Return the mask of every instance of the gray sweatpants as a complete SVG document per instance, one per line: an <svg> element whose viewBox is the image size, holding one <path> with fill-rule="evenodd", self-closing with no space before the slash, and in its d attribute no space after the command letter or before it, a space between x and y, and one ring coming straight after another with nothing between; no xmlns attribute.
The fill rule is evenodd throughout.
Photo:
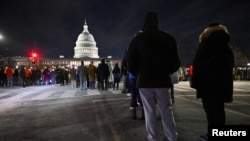
<svg viewBox="0 0 250 141"><path fill-rule="evenodd" d="M169 141L176 141L177 139L177 134L175 122L173 114L172 107L170 100L170 95L168 89L169 88L139 88L139 90L142 102L144 107L145 119L146 129L148 134L147 139L150 141L158 141L159 139L159 130L157 126L156 109L156 100L160 110L164 132L165 135Z"/></svg>

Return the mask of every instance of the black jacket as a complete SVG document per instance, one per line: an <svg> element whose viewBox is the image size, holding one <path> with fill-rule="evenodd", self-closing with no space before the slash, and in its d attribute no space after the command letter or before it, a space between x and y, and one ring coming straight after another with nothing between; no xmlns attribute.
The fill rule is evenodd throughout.
<svg viewBox="0 0 250 141"><path fill-rule="evenodd" d="M220 99L225 102L231 102L233 93L233 75L232 73L234 65L234 58L232 50L229 45L230 37L226 30L222 27L216 27L214 28L209 28L202 33L200 37L200 43L198 48L193 62L193 70L192 83L193 87L197 90L197 98Z"/></svg>
<svg viewBox="0 0 250 141"><path fill-rule="evenodd" d="M166 33L159 30L157 15L156 13L148 13L145 20L143 27L143 32L137 35L132 41L129 46L128 51L128 57L127 61L128 65L128 71L136 76L136 84L138 88L164 88L171 87L171 81L170 76L173 72L177 71L180 66L180 61L178 53L175 39L170 35Z"/></svg>

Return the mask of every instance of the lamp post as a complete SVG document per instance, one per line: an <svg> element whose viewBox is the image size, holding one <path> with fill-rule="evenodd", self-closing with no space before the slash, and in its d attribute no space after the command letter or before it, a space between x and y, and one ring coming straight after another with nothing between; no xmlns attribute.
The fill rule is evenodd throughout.
<svg viewBox="0 0 250 141"><path fill-rule="evenodd" d="M0 60L2 61L1 63L6 66L9 65L13 65L14 61L13 62L12 57L9 56L11 56L10 53L9 48L6 44L5 46L6 41L5 36L4 38L3 34L0 33L0 44L1 42L0 47L0 57L1 55ZM4 43L1 43L2 42Z"/></svg>
<svg viewBox="0 0 250 141"><path fill-rule="evenodd" d="M4 65L3 64L2 56L2 52L0 49L0 66ZM3 35L0 33L0 42L4 39ZM0 48L1 49L1 45Z"/></svg>

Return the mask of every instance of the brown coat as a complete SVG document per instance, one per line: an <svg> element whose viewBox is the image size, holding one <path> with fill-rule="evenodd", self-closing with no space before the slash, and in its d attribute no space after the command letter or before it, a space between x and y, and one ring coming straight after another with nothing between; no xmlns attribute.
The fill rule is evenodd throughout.
<svg viewBox="0 0 250 141"><path fill-rule="evenodd" d="M93 65L90 64L88 68L88 71L89 81L96 81L96 70L97 68Z"/></svg>

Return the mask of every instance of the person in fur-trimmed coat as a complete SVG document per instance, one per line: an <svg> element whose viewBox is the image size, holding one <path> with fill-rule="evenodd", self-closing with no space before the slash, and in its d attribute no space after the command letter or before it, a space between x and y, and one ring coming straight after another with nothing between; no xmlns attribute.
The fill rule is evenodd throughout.
<svg viewBox="0 0 250 141"><path fill-rule="evenodd" d="M224 103L233 101L233 78L234 56L231 47L229 46L230 36L228 31L226 27L218 23L212 23L200 34L199 39L199 46L196 52L193 62L193 72L191 86L197 90L197 98L201 98L202 100L203 107L206 113L208 125L225 125L225 116Z"/></svg>

